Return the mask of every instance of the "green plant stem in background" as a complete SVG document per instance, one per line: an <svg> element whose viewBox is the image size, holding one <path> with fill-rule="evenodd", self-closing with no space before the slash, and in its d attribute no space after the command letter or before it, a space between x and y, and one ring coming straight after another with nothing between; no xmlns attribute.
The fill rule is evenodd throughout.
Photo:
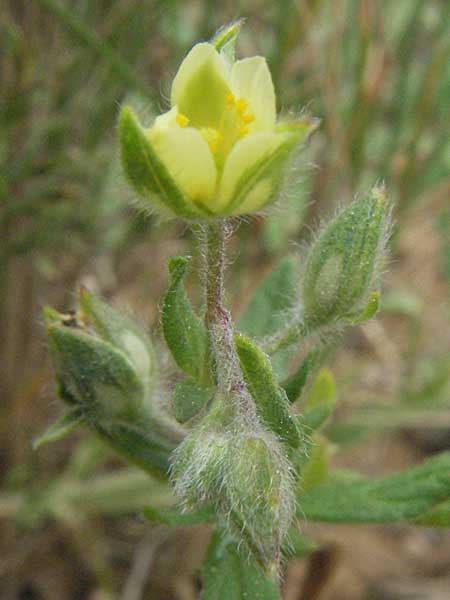
<svg viewBox="0 0 450 600"><path fill-rule="evenodd" d="M99 38L78 16L54 0L38 0L60 20L69 32L79 40L84 45L102 57L109 65L114 73L123 83L147 97L149 96L149 88L133 71L130 65L122 59L121 55L103 39Z"/></svg>

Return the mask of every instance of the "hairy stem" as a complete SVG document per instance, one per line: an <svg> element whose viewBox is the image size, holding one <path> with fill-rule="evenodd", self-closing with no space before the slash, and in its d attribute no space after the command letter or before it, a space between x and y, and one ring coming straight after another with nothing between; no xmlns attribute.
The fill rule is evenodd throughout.
<svg viewBox="0 0 450 600"><path fill-rule="evenodd" d="M233 325L230 313L223 305L224 288L225 244L230 228L229 222L225 220L218 220L205 225L203 233L203 252L206 262L206 279L205 283L206 297L205 323L209 336L213 363L216 376L218 389L227 393L233 400L238 411L254 423L257 419L255 405L246 388L239 361L233 342Z"/></svg>
<svg viewBox="0 0 450 600"><path fill-rule="evenodd" d="M263 351L268 354L271 355L294 344L306 335L304 323L297 317L287 324L285 328L279 331L274 335L268 339L266 341L262 346Z"/></svg>

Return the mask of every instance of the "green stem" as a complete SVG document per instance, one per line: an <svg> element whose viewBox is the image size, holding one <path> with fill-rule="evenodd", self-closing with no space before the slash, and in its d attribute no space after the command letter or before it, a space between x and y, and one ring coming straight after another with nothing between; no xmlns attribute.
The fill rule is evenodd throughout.
<svg viewBox="0 0 450 600"><path fill-rule="evenodd" d="M213 366L217 380L218 389L230 397L239 413L254 423L257 419L255 405L246 388L238 357L235 348L233 338L234 330L230 312L223 306L224 289L225 243L229 229L229 223L225 220L219 220L206 223L203 234L203 251L206 261L206 279L205 284L206 298L205 325L208 332L211 350Z"/></svg>
<svg viewBox="0 0 450 600"><path fill-rule="evenodd" d="M306 330L303 322L297 317L285 326L286 327L267 340L262 346L262 350L267 354L271 355L298 342L302 338L306 336Z"/></svg>

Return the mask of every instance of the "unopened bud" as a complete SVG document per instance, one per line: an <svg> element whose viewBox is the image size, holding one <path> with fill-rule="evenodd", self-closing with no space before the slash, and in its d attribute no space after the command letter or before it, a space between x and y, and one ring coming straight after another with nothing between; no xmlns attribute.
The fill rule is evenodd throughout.
<svg viewBox="0 0 450 600"><path fill-rule="evenodd" d="M351 204L324 228L311 248L307 257L302 287L305 325L311 328L346 319L365 308L378 282L379 267L384 255L388 229L388 213L383 188L376 187L369 193Z"/></svg>

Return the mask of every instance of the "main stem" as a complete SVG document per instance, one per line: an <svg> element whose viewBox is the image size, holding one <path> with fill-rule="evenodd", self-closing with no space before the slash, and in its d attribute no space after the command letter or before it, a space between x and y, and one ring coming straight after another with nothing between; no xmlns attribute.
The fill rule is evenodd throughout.
<svg viewBox="0 0 450 600"><path fill-rule="evenodd" d="M223 305L224 289L225 245L230 225L226 220L216 220L205 225L203 235L203 251L206 262L206 280L205 284L206 296L205 324L208 332L218 389L223 392L227 392L241 414L254 421L257 417L254 403L246 388L238 357L235 348L233 338L234 330L230 313Z"/></svg>

